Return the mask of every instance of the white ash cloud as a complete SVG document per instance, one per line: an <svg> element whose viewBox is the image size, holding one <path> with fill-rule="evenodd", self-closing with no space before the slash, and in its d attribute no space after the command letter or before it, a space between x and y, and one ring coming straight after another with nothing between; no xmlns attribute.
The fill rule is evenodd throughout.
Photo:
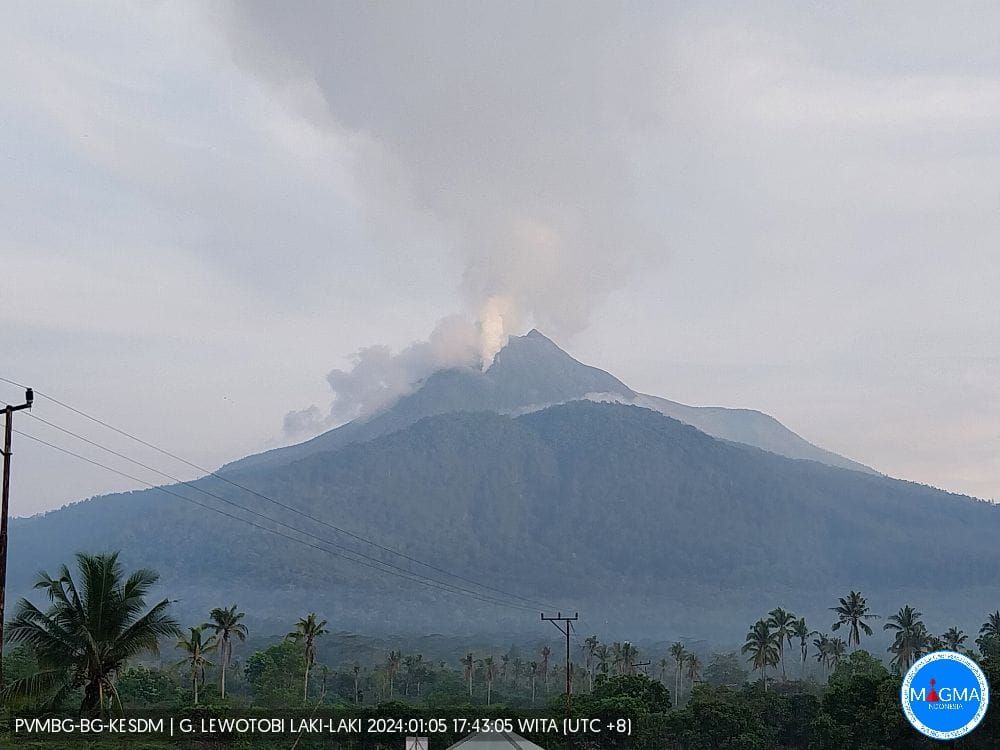
<svg viewBox="0 0 1000 750"><path fill-rule="evenodd" d="M611 6L472 4L278 3L235 2L223 20L237 60L286 93L290 107L344 140L355 154L357 186L369 217L383 238L389 226L406 227L393 242L405 244L415 213L430 218L461 261L464 305L492 339L481 346L487 362L513 329L510 322L528 322L561 339L582 330L606 295L622 284L638 259L660 248L644 226L635 201L634 174L640 151L637 132L658 92L648 71L659 42L647 31L641 18ZM497 332L498 306L503 306L503 329Z"/></svg>
<svg viewBox="0 0 1000 750"><path fill-rule="evenodd" d="M497 351L528 322L561 339L582 330L606 295L621 285L638 260L657 248L636 210L634 172L637 156L636 122L656 94L648 72L648 53L657 50L638 17L626 17L613 7L590 6L585 13L571 5L458 4L435 6L366 3L286 4L241 2L223 19L237 59L284 93L292 109L340 138L355 152L357 190L380 239L406 244L417 214L429 218L461 262L465 314L480 337L472 359L464 337L442 357L433 344L444 340L443 330L395 355L382 345L358 351L353 369L329 373L335 399L329 411L314 407L287 415L286 431L298 434L371 413L408 391L434 367L489 365Z"/></svg>
<svg viewBox="0 0 1000 750"><path fill-rule="evenodd" d="M315 405L287 413L284 418L284 432L290 436L313 434L351 420L375 413L407 394L427 376L441 369L458 368L477 368L481 366L479 328L461 316L451 316L440 321L427 341L415 342L397 353L383 345L368 346L355 353L351 369L333 369L326 378L333 392L333 402L325 409Z"/></svg>

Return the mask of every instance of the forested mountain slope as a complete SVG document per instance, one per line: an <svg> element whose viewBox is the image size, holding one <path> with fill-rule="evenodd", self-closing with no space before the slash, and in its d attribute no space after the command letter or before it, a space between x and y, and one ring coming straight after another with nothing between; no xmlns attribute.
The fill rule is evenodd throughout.
<svg viewBox="0 0 1000 750"><path fill-rule="evenodd" d="M395 433L287 464L244 471L239 482L274 499L433 564L509 591L584 613L588 629L618 628L631 636L675 634L723 638L739 637L751 619L778 605L827 617L826 607L850 588L862 588L878 611L910 602L928 614L928 623L970 624L1000 598L1000 507L915 484L781 456L714 438L646 408L580 401L512 417L491 413L455 413L423 419ZM307 610L321 611L340 627L380 632L452 632L534 628L538 612L511 610L418 586L194 506L163 492L152 490L97 498L37 517L12 521L10 595L25 592L35 570L52 568L75 550L122 549L128 565L148 565L161 571L165 590L192 614L235 600L254 618L276 622ZM351 549L360 544L210 477L197 485ZM181 485L169 490L236 515L243 513Z"/></svg>

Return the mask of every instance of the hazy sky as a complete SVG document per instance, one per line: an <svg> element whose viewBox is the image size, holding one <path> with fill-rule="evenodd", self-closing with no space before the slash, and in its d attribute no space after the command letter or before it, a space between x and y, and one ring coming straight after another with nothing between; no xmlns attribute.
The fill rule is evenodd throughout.
<svg viewBox="0 0 1000 750"><path fill-rule="evenodd" d="M10 4L0 29L0 376L26 383L208 467L294 439L286 429L329 423L330 369L351 369L353 353L377 343L393 350L475 323L488 301L514 333L536 325L580 359L610 371L638 390L689 403L752 407L771 413L812 442L898 476L984 497L1000 498L1000 50L996 3L686 3L265 3ZM23 516L108 490L139 486L16 436L12 511ZM184 478L195 473L127 442L42 399L33 413ZM21 413L14 426L157 483L164 478L101 454ZM343 373L331 382L361 402L370 396L357 381L388 354L370 349L356 377ZM437 343L412 350L423 364L449 360L457 349ZM17 400L19 389L0 383L0 400Z"/></svg>

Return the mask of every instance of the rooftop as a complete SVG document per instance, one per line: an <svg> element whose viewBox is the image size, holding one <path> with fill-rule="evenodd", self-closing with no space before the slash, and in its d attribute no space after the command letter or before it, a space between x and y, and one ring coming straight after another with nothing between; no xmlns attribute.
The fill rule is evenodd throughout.
<svg viewBox="0 0 1000 750"><path fill-rule="evenodd" d="M510 750L514 748L518 750L545 750L539 746L514 733L482 733L468 736L451 746L450 750L457 748L461 750Z"/></svg>

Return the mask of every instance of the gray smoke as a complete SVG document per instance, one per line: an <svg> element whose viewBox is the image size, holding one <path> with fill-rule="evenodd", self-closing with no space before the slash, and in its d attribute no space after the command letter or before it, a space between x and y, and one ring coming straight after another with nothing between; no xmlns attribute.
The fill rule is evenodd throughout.
<svg viewBox="0 0 1000 750"><path fill-rule="evenodd" d="M238 60L277 86L302 115L349 142L357 161L357 176L370 216L382 227L406 223L402 215L415 211L430 215L464 260L463 285L470 315L475 317L491 297L510 299L519 318L563 338L580 330L606 294L620 285L637 257L654 248L637 213L633 175L640 153L638 130L654 95L646 52L652 47L640 13L624 19L614 5L471 3L277 3L252 0L233 4L225 24Z"/></svg>
<svg viewBox="0 0 1000 750"><path fill-rule="evenodd" d="M449 368L479 368L482 363L479 348L479 329L460 315L442 319L427 341L416 342L396 354L383 345L369 346L355 353L353 366L349 370L335 369L328 373L327 380L334 394L333 402L326 411L315 405L301 410L289 412L284 419L284 432L293 437L317 432L378 411L410 392L422 379L439 370Z"/></svg>
<svg viewBox="0 0 1000 750"><path fill-rule="evenodd" d="M647 234L635 200L634 169L640 163L639 130L655 92L646 51L655 50L639 13L624 19L614 5L471 3L279 3L250 1L234 3L223 21L238 61L274 85L301 116L344 141L355 155L357 184L366 211L382 237L396 225L410 231L414 213L429 217L462 260L465 316L480 331L479 364L487 365L509 337L530 323L562 339L583 329L596 307L657 246ZM288 415L286 427L300 432L373 411L427 373L426 342L394 355L381 346L364 349L351 372L334 371L329 378L336 399L328 415L316 407ZM407 237L389 237L397 247Z"/></svg>

